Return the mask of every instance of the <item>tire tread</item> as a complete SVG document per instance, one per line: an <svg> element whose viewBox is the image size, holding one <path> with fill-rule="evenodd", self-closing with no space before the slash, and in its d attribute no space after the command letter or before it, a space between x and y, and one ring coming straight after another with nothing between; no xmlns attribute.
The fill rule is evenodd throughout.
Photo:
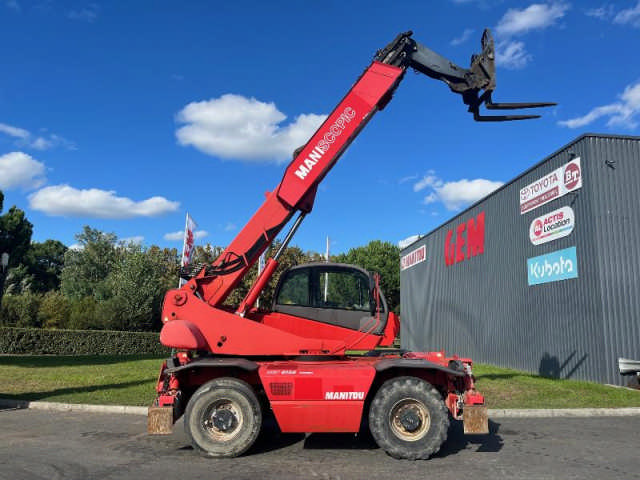
<svg viewBox="0 0 640 480"><path fill-rule="evenodd" d="M417 377L410 377L397 377L386 381L380 388L373 399L369 412L369 423L371 432L378 445L386 451L392 458L415 460L427 459L438 451L446 439L449 425L448 411L439 393L431 384ZM386 420L394 396L401 392L408 392L413 391L422 395L430 414L431 425L425 437L415 442L404 442L389 432ZM413 447L420 443L420 449L408 448L410 443Z"/></svg>

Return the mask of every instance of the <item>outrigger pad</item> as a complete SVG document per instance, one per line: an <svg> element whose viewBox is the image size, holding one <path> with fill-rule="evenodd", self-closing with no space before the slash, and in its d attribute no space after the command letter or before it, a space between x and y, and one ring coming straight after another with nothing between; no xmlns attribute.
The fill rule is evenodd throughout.
<svg viewBox="0 0 640 480"><path fill-rule="evenodd" d="M148 407L148 434L171 434L173 425L173 407L171 406L160 407L154 406Z"/></svg>
<svg viewBox="0 0 640 480"><path fill-rule="evenodd" d="M468 405L464 407L463 414L463 418L464 434L489 434L488 419L488 414L486 406L482 405Z"/></svg>

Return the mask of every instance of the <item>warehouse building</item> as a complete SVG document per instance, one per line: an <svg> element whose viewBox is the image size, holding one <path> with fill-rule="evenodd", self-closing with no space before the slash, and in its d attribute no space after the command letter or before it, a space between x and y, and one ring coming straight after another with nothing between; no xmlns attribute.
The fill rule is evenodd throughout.
<svg viewBox="0 0 640 480"><path fill-rule="evenodd" d="M617 384L625 383L617 368L618 356L640 360L640 137L585 134L401 251L401 343L403 348L420 351L445 349L449 352L471 357L474 361L509 367L559 378L570 378Z"/></svg>

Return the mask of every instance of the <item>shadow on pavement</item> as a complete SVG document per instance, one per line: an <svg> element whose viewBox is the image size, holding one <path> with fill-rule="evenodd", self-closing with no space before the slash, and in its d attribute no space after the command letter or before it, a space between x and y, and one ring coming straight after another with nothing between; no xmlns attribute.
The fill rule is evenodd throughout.
<svg viewBox="0 0 640 480"><path fill-rule="evenodd" d="M439 451L433 458L442 458L456 453L469 447L475 447L475 451L480 452L497 452L501 450L504 443L502 438L498 433L501 425L489 419L489 434L481 435L464 435L462 422L452 422L449 428L447 439Z"/></svg>
<svg viewBox="0 0 640 480"><path fill-rule="evenodd" d="M255 455L289 447L303 441L303 448L310 450L316 449L335 450L371 450L379 448L368 431L359 434L347 433L314 433L306 435L301 433L281 433L274 421L270 421L261 433L255 445L249 450L248 455ZM501 425L489 419L489 434L483 435L464 435L462 422L452 422L449 428L447 439L437 454L432 458L443 458L468 448L473 448L478 452L497 452L501 450L504 443L502 438L498 433Z"/></svg>
<svg viewBox="0 0 640 480"><path fill-rule="evenodd" d="M379 448L370 435L366 435L349 433L316 433L308 435L303 445L305 449L348 449L367 450Z"/></svg>
<svg viewBox="0 0 640 480"><path fill-rule="evenodd" d="M263 420L263 425L259 436L255 443L245 455L252 455L270 452L271 451L286 448L305 439L305 434L301 433L282 433L279 428L273 416L267 415Z"/></svg>

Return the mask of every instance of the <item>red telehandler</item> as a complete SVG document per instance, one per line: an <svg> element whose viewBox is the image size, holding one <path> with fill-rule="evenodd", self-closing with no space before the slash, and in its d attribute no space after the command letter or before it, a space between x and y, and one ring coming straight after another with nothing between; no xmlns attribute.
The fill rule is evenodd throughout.
<svg viewBox="0 0 640 480"><path fill-rule="evenodd" d="M373 61L307 143L296 151L279 184L222 254L212 263L181 274L188 280L181 288L169 291L164 298L160 342L176 352L162 364L155 403L149 410L149 433L171 433L173 423L184 413L185 430L195 449L210 457L234 457L250 448L260 432L264 416L273 414L281 432L358 432L367 427L380 447L395 458L425 459L437 452L446 438L450 419L463 420L465 433L488 433L488 420L483 396L475 390L471 360L438 352L424 353L375 348L391 345L399 332L399 319L388 307L376 276L356 266L331 263L314 263L294 267L281 275L269 313L254 308L255 302L277 267L279 258L307 213L311 211L319 183L374 114L385 107L409 68L446 83L461 98L477 121L501 121L533 119L538 115L480 115L480 105L496 110L551 106L547 103L493 103L491 96L495 88L494 45L489 30L484 30L481 53L472 57L469 70L460 67L411 39L412 32L402 33L376 54ZM222 303L294 215L298 214L277 253L270 259L242 302L232 309ZM369 352L358 356L346 353L355 350Z"/></svg>

